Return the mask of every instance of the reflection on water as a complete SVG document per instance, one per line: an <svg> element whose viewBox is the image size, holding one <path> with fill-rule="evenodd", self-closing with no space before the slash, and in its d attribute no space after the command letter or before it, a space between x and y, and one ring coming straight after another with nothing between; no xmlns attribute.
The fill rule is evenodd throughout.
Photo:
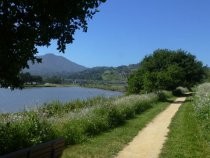
<svg viewBox="0 0 210 158"><path fill-rule="evenodd" d="M114 96L122 95L122 93L121 92L117 92L104 90L89 88L73 87L47 87L43 88L31 88L20 90L16 90L12 91L9 89L4 89L0 88L0 112L15 112L23 110L26 107L31 107L40 105L44 103L48 103L54 101L58 101L65 102L77 99L85 99L97 96L103 96L107 97Z"/></svg>

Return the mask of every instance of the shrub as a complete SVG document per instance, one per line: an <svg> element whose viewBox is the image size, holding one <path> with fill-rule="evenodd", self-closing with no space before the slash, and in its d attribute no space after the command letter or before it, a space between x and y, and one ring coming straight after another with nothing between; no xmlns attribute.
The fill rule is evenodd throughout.
<svg viewBox="0 0 210 158"><path fill-rule="evenodd" d="M8 120L4 122L0 123L0 154L4 154L8 152L10 152L30 146L50 140L54 138L55 138L55 136L53 132L52 127L45 119L41 118L35 113L31 112L21 114L23 115L21 120L17 119L18 120Z"/></svg>
<svg viewBox="0 0 210 158"><path fill-rule="evenodd" d="M85 100L75 100L70 102L64 103L58 102L60 101L55 101L51 103L45 104L44 105L37 108L38 113L41 114L42 114L47 117L61 116L72 111L73 111L84 108L91 107L98 105L103 104L110 101L111 99L98 96L100 97L96 97Z"/></svg>
<svg viewBox="0 0 210 158"><path fill-rule="evenodd" d="M196 114L196 116L200 122L201 126L206 133L207 133L206 136L209 142L210 140L210 135L209 137L210 129L210 97L210 83L205 83L200 85L199 85L196 90L196 93L194 99L194 107Z"/></svg>
<svg viewBox="0 0 210 158"><path fill-rule="evenodd" d="M61 137L62 135L65 139L67 144L74 144L79 143L86 139L84 132L84 128L82 127L84 127L82 123L83 121L79 119L80 120L73 120L64 124L62 130L61 132L60 130Z"/></svg>
<svg viewBox="0 0 210 158"><path fill-rule="evenodd" d="M182 96L186 93L190 91L186 88L182 87L178 87L174 90L172 91L174 92L172 92L174 96Z"/></svg>
<svg viewBox="0 0 210 158"><path fill-rule="evenodd" d="M156 93L159 101L167 101L167 98L169 98L173 96L171 92L170 91L162 90L161 91L157 91Z"/></svg>

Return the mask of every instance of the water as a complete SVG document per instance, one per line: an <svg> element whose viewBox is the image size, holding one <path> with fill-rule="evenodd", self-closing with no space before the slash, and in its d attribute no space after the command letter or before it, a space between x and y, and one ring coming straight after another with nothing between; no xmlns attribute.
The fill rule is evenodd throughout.
<svg viewBox="0 0 210 158"><path fill-rule="evenodd" d="M45 103L53 102L54 101L67 102L72 100L81 99L85 99L98 96L103 96L107 97L123 95L122 94L121 92L117 92L98 89L91 88L71 87L45 87L43 88L31 88L20 90L15 90L11 91L10 89L4 89L0 88L0 111L1 113L10 112L16 112L21 111L25 108L29 108L39 106Z"/></svg>

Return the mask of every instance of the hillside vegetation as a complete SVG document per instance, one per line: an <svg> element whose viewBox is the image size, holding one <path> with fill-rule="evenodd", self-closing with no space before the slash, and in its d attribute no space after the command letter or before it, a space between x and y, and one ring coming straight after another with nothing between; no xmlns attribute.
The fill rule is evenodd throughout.
<svg viewBox="0 0 210 158"><path fill-rule="evenodd" d="M100 97L84 101L77 101L64 104L57 102L50 104L44 105L37 109L30 111L26 111L18 113L0 114L0 150L0 154L4 154L13 151L21 149L38 143L45 142L58 137L64 137L67 144L75 144L80 143L84 141L89 138L108 130L124 124L128 119L134 118L137 114L141 114L148 109L152 108L154 104L158 102L159 98L157 94L147 94L145 95L133 95L116 98L111 98L109 99Z"/></svg>
<svg viewBox="0 0 210 158"><path fill-rule="evenodd" d="M87 69L81 72L71 74L68 78L74 80L79 80L92 81L96 81L113 82L126 82L128 77L131 73L132 72L137 69L139 65L138 64L135 64L127 66L111 67L98 67Z"/></svg>
<svg viewBox="0 0 210 158"><path fill-rule="evenodd" d="M139 66L139 64L131 64L133 65L114 67L98 67L87 69L84 71L76 73L71 74L65 81L67 83L76 84L80 84L78 85L82 86L97 88L111 90L122 91L126 91L127 83L127 79L133 71L137 70L137 69Z"/></svg>

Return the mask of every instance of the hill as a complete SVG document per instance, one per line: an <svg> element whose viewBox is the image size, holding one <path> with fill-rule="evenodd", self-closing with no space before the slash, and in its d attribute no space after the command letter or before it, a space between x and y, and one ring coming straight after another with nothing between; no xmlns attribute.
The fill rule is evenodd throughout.
<svg viewBox="0 0 210 158"><path fill-rule="evenodd" d="M137 69L139 65L140 64L133 64L131 65L126 66L110 67L98 67L90 68L80 72L69 75L68 79L75 80L96 81L113 82L125 82L127 81L127 77L131 74L131 72Z"/></svg>
<svg viewBox="0 0 210 158"><path fill-rule="evenodd" d="M43 77L58 76L66 76L72 73L74 73L86 70L87 68L78 64L75 63L61 56L59 56L52 54L47 54L39 57L43 58L42 59L42 63L34 63L36 64L29 63L29 69L24 69L23 72L28 72L33 75L38 75Z"/></svg>

